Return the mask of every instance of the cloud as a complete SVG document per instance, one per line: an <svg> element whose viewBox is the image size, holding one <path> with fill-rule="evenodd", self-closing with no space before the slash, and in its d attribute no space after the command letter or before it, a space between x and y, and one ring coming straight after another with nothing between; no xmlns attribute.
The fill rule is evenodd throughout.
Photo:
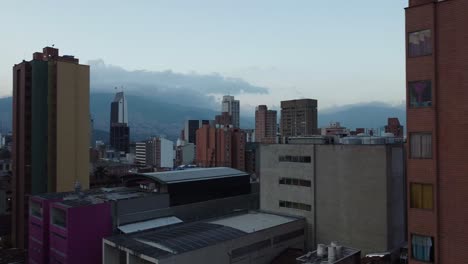
<svg viewBox="0 0 468 264"><path fill-rule="evenodd" d="M105 64L104 60L94 60L88 62L91 67L91 90L97 92L113 92L115 87L123 87L129 94L141 95L158 98L166 102L170 102L190 106L194 106L208 108L219 108L218 104L214 95L231 94L231 95L248 94L266 94L270 91L266 88L253 85L239 78L231 78L222 76L216 73L204 75L195 73L185 74L174 72L170 70L158 72L141 70L133 71L129 71L117 66Z"/></svg>

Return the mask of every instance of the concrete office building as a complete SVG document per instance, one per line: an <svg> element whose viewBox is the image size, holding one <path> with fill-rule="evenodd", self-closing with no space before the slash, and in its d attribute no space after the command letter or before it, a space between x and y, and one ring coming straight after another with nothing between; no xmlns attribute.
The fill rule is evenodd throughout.
<svg viewBox="0 0 468 264"><path fill-rule="evenodd" d="M390 251L399 247L405 240L405 205L404 150L402 145L310 145L277 144L275 145L261 145L259 149L260 153L259 175L261 192L260 205L262 210L280 213L302 216L307 219L307 249L312 250L318 244L336 240L347 246L361 249L365 253Z"/></svg>
<svg viewBox="0 0 468 264"><path fill-rule="evenodd" d="M305 222L303 218L299 218L255 211L220 217L220 218L184 224L178 224L167 227L132 234L115 236L104 239L103 244L103 263L119 263L123 264L136 263L178 263L182 264L211 263L223 264L238 263L269 263L283 251L289 248L295 248L302 249L304 244L304 234Z"/></svg>
<svg viewBox="0 0 468 264"><path fill-rule="evenodd" d="M89 185L89 79L89 66L80 64L77 58L70 56L59 56L59 50L51 47L45 47L42 52L33 53L33 60L21 62L13 67L13 146L12 150L13 170L13 187L12 240L15 247L24 248L27 241L27 195L49 192L56 192L72 190L75 182L79 181L85 190Z"/></svg>
<svg viewBox="0 0 468 264"><path fill-rule="evenodd" d="M410 0L406 13L406 62L407 96L408 168L407 172L408 178L408 225L409 263L428 263L443 264L466 263L468 258L466 247L468 243L468 230L466 226L468 219L468 180L467 176L468 166L467 138L468 86L468 0Z"/></svg>
<svg viewBox="0 0 468 264"><path fill-rule="evenodd" d="M236 128L240 128L240 104L239 100L235 100L234 96L225 95L227 96L223 96L222 103L222 107L221 112L227 112L232 118L232 125Z"/></svg>
<svg viewBox="0 0 468 264"><path fill-rule="evenodd" d="M298 100L281 101L281 120L280 124L282 137L299 136L308 136L313 135L318 133L317 128L317 100L311 99L296 99Z"/></svg>
<svg viewBox="0 0 468 264"><path fill-rule="evenodd" d="M206 125L197 130L196 159L196 164L202 167L217 167L222 166L235 168L241 170L245 170L245 134L242 130L235 128L217 128Z"/></svg>
<svg viewBox="0 0 468 264"><path fill-rule="evenodd" d="M196 131L204 125L213 125L213 121L211 120L186 120L185 123L183 131L184 138L182 139L187 143L191 143L196 144Z"/></svg>
<svg viewBox="0 0 468 264"><path fill-rule="evenodd" d="M135 159L137 163L143 166L148 166L158 168L174 168L174 146L173 142L165 138L161 137L154 137L142 142L136 142L136 152Z"/></svg>
<svg viewBox="0 0 468 264"><path fill-rule="evenodd" d="M115 150L120 152L129 153L130 133L130 129L128 125L128 114L127 101L124 95L124 92L117 92L113 101L111 104L110 121L110 146Z"/></svg>
<svg viewBox="0 0 468 264"><path fill-rule="evenodd" d="M255 141L261 143L272 144L276 143L277 137L277 131L276 133L277 125L277 111L273 110L268 110L267 105L260 105L256 108L255 117Z"/></svg>

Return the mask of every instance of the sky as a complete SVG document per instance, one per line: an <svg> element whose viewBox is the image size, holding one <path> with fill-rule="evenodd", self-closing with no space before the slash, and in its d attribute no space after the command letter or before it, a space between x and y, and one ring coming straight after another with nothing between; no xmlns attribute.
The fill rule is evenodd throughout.
<svg viewBox="0 0 468 264"><path fill-rule="evenodd" d="M252 107L259 104L267 104L275 109L281 100L300 98L318 98L320 109L349 104L378 101L399 105L405 98L404 35L404 10L408 0L300 0L294 1L266 0L250 1L205 0L189 1L169 0L165 1L151 0L129 1L101 0L60 1L56 0L36 1L1 1L0 6L0 52L0 97L12 95L12 65L31 58L32 53L52 44L63 54L72 54L79 58L81 63L91 62L91 77L93 81L93 65L97 63L102 66L122 69L129 73L136 72L157 73L148 82L158 82L158 73L171 73L175 76L209 76L210 86L216 86L211 77L216 76L230 84L235 79L239 86L231 91L225 87L217 91L199 89L200 85L186 88L219 101L220 94L230 92L241 100L241 104ZM172 78L173 83L166 89L177 89L179 79ZM242 88L242 84L259 89Z"/></svg>

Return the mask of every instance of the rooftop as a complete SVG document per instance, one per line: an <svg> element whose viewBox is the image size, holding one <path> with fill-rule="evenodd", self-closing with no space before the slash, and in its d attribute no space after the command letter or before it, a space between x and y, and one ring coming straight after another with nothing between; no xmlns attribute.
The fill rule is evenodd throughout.
<svg viewBox="0 0 468 264"><path fill-rule="evenodd" d="M223 178L244 176L248 176L248 174L244 172L232 168L222 167L217 167L213 168L195 168L188 170L181 170L161 172L151 173L140 173L136 175L150 178L164 184L169 184L185 182L196 181L209 180Z"/></svg>
<svg viewBox="0 0 468 264"><path fill-rule="evenodd" d="M120 248L126 248L136 253L159 259L186 252L202 248L226 241L238 238L254 232L298 220L299 218L288 217L261 212L248 212L240 215L223 217L213 220L203 221L191 223L176 224L154 229L130 234L126 234L110 237L105 239L107 243Z"/></svg>
<svg viewBox="0 0 468 264"><path fill-rule="evenodd" d="M157 195L157 193L149 192L137 188L119 187L113 188L97 188L83 191L78 193L76 192L48 193L34 196L47 200L54 200L61 199L60 203L68 207L77 207L100 203L110 201L115 201L135 198L153 195Z"/></svg>
<svg viewBox="0 0 468 264"><path fill-rule="evenodd" d="M358 254L357 259L358 257L360 261L360 250L343 246L339 246L341 247L341 254L338 254L335 247L335 260L331 261L328 258L328 248L325 247L325 255L323 256L319 256L316 251L310 252L302 256L297 258L297 263L311 264L315 264L330 263L328 264L340 263L345 259L352 257ZM327 246L329 245L324 245Z"/></svg>

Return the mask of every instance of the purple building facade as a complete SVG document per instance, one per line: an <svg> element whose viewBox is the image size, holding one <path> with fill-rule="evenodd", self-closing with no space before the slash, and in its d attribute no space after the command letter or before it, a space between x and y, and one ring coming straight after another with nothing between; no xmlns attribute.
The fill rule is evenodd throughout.
<svg viewBox="0 0 468 264"><path fill-rule="evenodd" d="M112 235L112 227L111 202L104 202L96 204L85 202L72 200L53 203L50 209L50 227L49 231L50 245L50 263L66 263L70 264L87 263L102 263L101 245L103 238Z"/></svg>

